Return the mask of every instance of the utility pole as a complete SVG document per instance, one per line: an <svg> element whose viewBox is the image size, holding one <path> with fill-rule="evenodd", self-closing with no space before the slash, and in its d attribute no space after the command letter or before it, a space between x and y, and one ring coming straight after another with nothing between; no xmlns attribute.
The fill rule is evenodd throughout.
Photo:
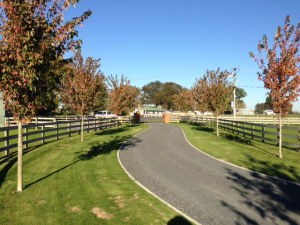
<svg viewBox="0 0 300 225"><path fill-rule="evenodd" d="M236 68L233 68L234 72L233 76L234 80L233 91L233 99L234 97L233 102L233 111L234 121L236 118Z"/></svg>

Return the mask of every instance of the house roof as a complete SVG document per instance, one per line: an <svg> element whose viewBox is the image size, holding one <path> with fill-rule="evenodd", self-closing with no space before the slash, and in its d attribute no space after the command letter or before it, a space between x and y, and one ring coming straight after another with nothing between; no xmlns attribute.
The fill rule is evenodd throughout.
<svg viewBox="0 0 300 225"><path fill-rule="evenodd" d="M142 110L149 111L155 111L164 112L165 110L157 108L141 108Z"/></svg>

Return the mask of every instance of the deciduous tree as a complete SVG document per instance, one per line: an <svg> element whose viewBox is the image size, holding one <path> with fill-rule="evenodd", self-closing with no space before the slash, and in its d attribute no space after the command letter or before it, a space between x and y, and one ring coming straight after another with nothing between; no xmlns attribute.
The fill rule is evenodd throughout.
<svg viewBox="0 0 300 225"><path fill-rule="evenodd" d="M177 107L179 107L180 110L185 112L187 117L187 112L193 108L195 104L193 96L191 92L192 91L188 89L184 89L184 90L179 93L180 94L174 95L174 102ZM187 120L186 121L187 123Z"/></svg>
<svg viewBox="0 0 300 225"><path fill-rule="evenodd" d="M246 97L247 96L247 92L242 88L240 88L236 87L236 110L238 110L240 106L243 106L241 105L245 104L242 98Z"/></svg>
<svg viewBox="0 0 300 225"><path fill-rule="evenodd" d="M79 47L81 41L73 39L77 35L76 26L83 23L91 14L91 11L85 12L83 15L63 24L63 10L65 10L72 4L74 5L78 0L17 0L4 0L0 2L0 33L1 37L0 42L0 91L3 91L3 97L5 108L13 113L19 124L18 131L19 135L18 148L18 191L22 191L22 121L27 120L36 115L38 108L42 108L47 105L49 99L54 95L53 90L57 88L57 84L60 77L53 64L55 61L62 65L66 62L62 57L64 53L72 48Z"/></svg>
<svg viewBox="0 0 300 225"><path fill-rule="evenodd" d="M83 129L84 115L88 113L93 109L96 102L101 91L105 85L105 78L99 69L100 65L100 59L96 60L89 56L84 62L84 60L79 49L75 54L73 63L68 64L67 67L65 76L63 77L61 91L60 93L63 104L67 107L71 109L82 116L81 137L81 141L83 141Z"/></svg>
<svg viewBox="0 0 300 225"><path fill-rule="evenodd" d="M207 98L206 100L208 105L208 109L213 112L214 115L217 119L217 136L219 136L218 117L221 114L223 114L228 104L231 100L230 97L232 88L232 84L227 80L228 74L227 70L221 72L219 67L216 71L211 71L207 70L206 74L204 75L204 79L206 79L208 84L207 91Z"/></svg>
<svg viewBox="0 0 300 225"><path fill-rule="evenodd" d="M158 99L157 98L157 94L163 85L163 83L159 81L153 81L155 82L151 82L143 86L141 90L141 99L143 104L155 104L156 106L160 103Z"/></svg>
<svg viewBox="0 0 300 225"><path fill-rule="evenodd" d="M163 84L156 96L157 100L157 103L159 103L169 110L172 109L173 109L174 103L173 98L174 100L174 96L180 93L183 89L184 88L180 85L173 82L167 82Z"/></svg>
<svg viewBox="0 0 300 225"><path fill-rule="evenodd" d="M258 73L259 79L263 81L265 88L269 89L268 93L272 101L273 111L279 115L280 132L279 133L279 157L282 158L281 143L281 119L287 116L292 107L292 103L296 101L299 95L300 87L299 88L300 80L300 58L299 54L300 32L300 21L296 27L290 24L290 17L287 15L283 29L279 26L275 35L273 47L269 47L268 39L266 35L263 36L263 40L259 42L258 47L259 54L257 58L251 51L250 55L257 63L262 72Z"/></svg>
<svg viewBox="0 0 300 225"><path fill-rule="evenodd" d="M202 77L204 78L197 79L193 86L191 90L192 90L193 97L195 101L196 105L196 109L202 113L203 116L205 112L208 111L208 86L209 88L208 82L206 77Z"/></svg>
<svg viewBox="0 0 300 225"><path fill-rule="evenodd" d="M130 84L130 80L128 80L123 74L122 76L120 80L120 82L117 75L115 77L111 75L112 76L109 76L107 80L108 84L111 89L110 92L110 96L109 107L113 113L117 114L118 115L122 115L122 113L126 111L130 113L136 105L136 101L138 96L140 93L140 89L131 85Z"/></svg>

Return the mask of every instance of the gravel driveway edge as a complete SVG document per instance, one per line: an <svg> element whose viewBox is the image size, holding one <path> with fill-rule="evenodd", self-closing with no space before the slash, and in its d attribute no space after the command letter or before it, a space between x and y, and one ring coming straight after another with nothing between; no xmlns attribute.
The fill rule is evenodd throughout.
<svg viewBox="0 0 300 225"><path fill-rule="evenodd" d="M281 181L292 184L296 185L300 187L300 184L295 182L291 181L276 177L269 175L268 175L255 171L249 169L244 167L241 167L237 165L227 162L224 161L215 157L210 155L194 146L187 138L183 129L183 128L180 127L183 133L184 137L190 146L191 146L195 149L199 151L207 156L208 156L223 163L230 165L234 167L242 169L246 171L248 171L252 173L259 174L260 176L264 176L264 177L273 179ZM175 124L174 126L176 126Z"/></svg>
<svg viewBox="0 0 300 225"><path fill-rule="evenodd" d="M203 225L201 224L190 217L173 206L167 202L162 199L152 192L147 188L140 183L126 170L121 161L119 155L120 151L127 142L131 140L131 139L144 132L151 128L151 125L148 124L150 127L143 131L135 135L123 143L119 149L117 153L117 157L120 165L124 171L129 177L129 178L142 188L147 192L172 209L183 216L191 222L197 225ZM202 152L202 151L198 149L190 143L187 139L183 130L182 129L185 138L192 147Z"/></svg>

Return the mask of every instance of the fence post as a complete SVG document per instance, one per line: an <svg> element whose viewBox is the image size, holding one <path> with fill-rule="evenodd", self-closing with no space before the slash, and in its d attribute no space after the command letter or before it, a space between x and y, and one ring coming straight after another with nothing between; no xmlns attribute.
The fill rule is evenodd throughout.
<svg viewBox="0 0 300 225"><path fill-rule="evenodd" d="M79 129L79 136L81 133L81 128L82 124L81 123L82 123L80 119L79 125L80 123ZM77 115L76 118L77 120Z"/></svg>
<svg viewBox="0 0 300 225"><path fill-rule="evenodd" d="M289 118L287 116L287 124L289 127Z"/></svg>
<svg viewBox="0 0 300 225"><path fill-rule="evenodd" d="M244 138L246 136L245 131L245 124L244 122L243 126Z"/></svg>
<svg viewBox="0 0 300 225"><path fill-rule="evenodd" d="M239 129L239 122L237 122L237 130L238 136L240 134Z"/></svg>
<svg viewBox="0 0 300 225"><path fill-rule="evenodd" d="M24 131L25 129L24 136L24 141L27 142L28 140L28 124L24 126ZM28 147L28 143L27 143L24 145L25 149L29 148Z"/></svg>
<svg viewBox="0 0 300 225"><path fill-rule="evenodd" d="M265 127L266 126L262 125L262 142L265 142L265 132L264 134L265 130Z"/></svg>
<svg viewBox="0 0 300 225"><path fill-rule="evenodd" d="M59 135L59 128L58 130L59 126L57 119L56 121L56 140L60 139L59 138L58 133Z"/></svg>
<svg viewBox="0 0 300 225"><path fill-rule="evenodd" d="M300 127L298 127L299 131L298 129L298 140L300 143ZM300 149L298 147L298 152L300 152Z"/></svg>
<svg viewBox="0 0 300 225"><path fill-rule="evenodd" d="M54 116L53 121L53 128L56 128L56 118Z"/></svg>
<svg viewBox="0 0 300 225"><path fill-rule="evenodd" d="M38 117L36 117L35 120L35 124L38 124ZM38 130L38 126L36 126L35 129Z"/></svg>
<svg viewBox="0 0 300 225"><path fill-rule="evenodd" d="M68 136L71 137L71 123L68 123Z"/></svg>
<svg viewBox="0 0 300 225"><path fill-rule="evenodd" d="M4 130L4 135L6 138L5 143L5 147L8 146L9 146L9 118L5 118L5 126L7 127L5 131ZM7 155L9 154L9 149L6 149L4 154Z"/></svg>
<svg viewBox="0 0 300 225"><path fill-rule="evenodd" d="M273 125L275 125L275 116L273 119Z"/></svg>
<svg viewBox="0 0 300 225"><path fill-rule="evenodd" d="M89 120L87 120L87 133L89 133Z"/></svg>
<svg viewBox="0 0 300 225"><path fill-rule="evenodd" d="M42 144L46 143L45 142L45 128L43 124L42 126Z"/></svg>
<svg viewBox="0 0 300 225"><path fill-rule="evenodd" d="M96 118L94 118L94 131L96 131Z"/></svg>
<svg viewBox="0 0 300 225"><path fill-rule="evenodd" d="M251 129L252 139L254 139L254 125L251 125L252 131Z"/></svg>

